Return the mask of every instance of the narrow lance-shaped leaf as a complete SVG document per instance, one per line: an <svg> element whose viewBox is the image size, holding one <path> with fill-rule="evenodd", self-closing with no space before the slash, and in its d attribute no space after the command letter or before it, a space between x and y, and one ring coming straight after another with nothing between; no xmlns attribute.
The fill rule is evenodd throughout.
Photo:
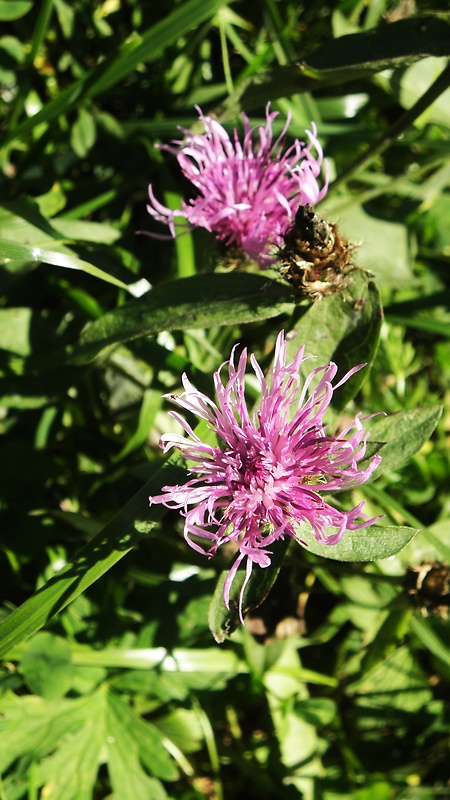
<svg viewBox="0 0 450 800"><path fill-rule="evenodd" d="M59 572L40 589L7 617L0 625L0 657L41 628L44 624L99 578L130 551L165 512L160 506L148 507L148 497L160 490L162 485L182 480L185 476L185 470L174 457L168 460L161 468L96 536Z"/></svg>
<svg viewBox="0 0 450 800"><path fill-rule="evenodd" d="M252 322L273 317L292 310L292 292L284 283L271 280L262 275L239 273L223 274L201 275L160 284L143 300L127 304L106 314L86 327L66 358L66 363L81 364L92 360L106 347L123 343L143 336L154 335L163 330L203 328L219 325L228 325Z"/></svg>
<svg viewBox="0 0 450 800"><path fill-rule="evenodd" d="M375 74L388 69L400 68L428 55L450 55L450 15L443 13L422 15L380 26L364 32L347 35L331 41L301 59L300 64L279 67L265 73L252 76L241 82L238 88L216 112L222 121L235 118L241 110L250 111L274 99L350 81Z"/></svg>
<svg viewBox="0 0 450 800"><path fill-rule="evenodd" d="M78 270L89 274L130 293L135 295L135 284L129 285L109 274L92 264L81 259L69 252L63 252L60 250L52 250L8 240L2 238L0 241L0 259L4 258L16 260L21 260L31 263L44 263L69 269Z"/></svg>
<svg viewBox="0 0 450 800"><path fill-rule="evenodd" d="M208 617L210 629L217 642L221 643L241 625L239 614L239 598L246 576L245 564L239 568L233 581L230 592L230 606L228 610L224 603L223 590L228 571L223 571L220 576L211 601ZM290 538L286 537L275 542L269 547L272 553L270 565L263 569L255 565L244 591L242 607L245 614L261 605L269 593L278 576L284 558L290 543Z"/></svg>

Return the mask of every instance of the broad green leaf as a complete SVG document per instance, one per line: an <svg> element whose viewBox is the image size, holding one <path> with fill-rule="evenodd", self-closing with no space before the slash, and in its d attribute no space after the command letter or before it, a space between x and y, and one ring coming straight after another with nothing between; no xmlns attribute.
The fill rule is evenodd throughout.
<svg viewBox="0 0 450 800"><path fill-rule="evenodd" d="M413 713L425 708L431 697L431 693L427 683L426 677L415 657L405 645L396 649L383 661L379 663L348 687L348 692L350 696L355 694L359 705L371 708L381 708L386 711L387 715L395 709L399 709L403 713L408 712Z"/></svg>
<svg viewBox="0 0 450 800"><path fill-rule="evenodd" d="M130 550L164 513L160 506L148 507L148 497L159 492L162 485L175 483L186 474L184 469L170 459L97 535L75 556L73 560L33 595L7 617L0 625L0 657L4 655L13 647L37 631L50 619L127 554Z"/></svg>
<svg viewBox="0 0 450 800"><path fill-rule="evenodd" d="M338 561L353 562L367 562L386 558L399 552L413 537L418 531L414 528L401 526L397 527L391 526L382 527L378 525L374 525L354 531L346 531L341 541L334 545L327 545L317 541L311 525L307 521L295 526L296 535L305 548L310 552L316 555Z"/></svg>
<svg viewBox="0 0 450 800"><path fill-rule="evenodd" d="M340 388L333 399L333 407L337 409L343 408L358 391L375 356L378 344L382 318L382 310L377 288L364 272L355 270L351 273L349 286L343 293L325 297L311 306L295 326L296 337L288 340L288 352L291 356L301 344L306 344L306 355L315 357L315 359L306 361L302 367L302 372L305 378L314 367L327 365L332 359L339 367L338 377L342 377L350 368L365 362L369 366L359 372Z"/></svg>
<svg viewBox="0 0 450 800"><path fill-rule="evenodd" d="M412 612L412 609L405 604L401 605L397 603L388 612L384 621L378 631L375 637L368 646L362 661L361 668L363 673L367 672L388 655L404 638Z"/></svg>
<svg viewBox="0 0 450 800"><path fill-rule="evenodd" d="M156 800L165 800L167 796L159 780L149 777L141 765L140 756L140 744L139 739L132 727L134 722L137 718L135 714L122 699L110 693L106 720L107 728L108 769L113 790L117 797L133 800L146 800L150 797ZM158 763L158 749L163 751L164 757L169 761L159 738L154 738L153 743L156 747L155 758ZM178 776L178 771L174 768L167 779L172 780ZM147 726L143 723L138 729L139 734Z"/></svg>
<svg viewBox="0 0 450 800"><path fill-rule="evenodd" d="M245 558L234 578L230 592L230 609L225 608L223 593L224 583L229 571L222 572L215 589L211 602L208 617L209 626L212 633L217 642L221 643L240 626L239 609L239 596L246 577L246 560ZM290 537L276 542L268 547L272 554L270 566L263 569L254 564L250 578L244 591L242 607L244 614L260 605L269 593L278 576L284 558L290 543Z"/></svg>
<svg viewBox="0 0 450 800"><path fill-rule="evenodd" d="M411 108L414 104L425 92L447 65L447 58L426 58L410 66L401 77L396 93L399 97L401 105L407 109ZM434 123L450 127L450 87L434 102L416 122L417 127L423 127L427 124ZM394 83L394 90L397 88Z"/></svg>
<svg viewBox="0 0 450 800"><path fill-rule="evenodd" d="M112 735L118 727L126 729L130 735L139 745L139 757L142 762L153 775L164 780L172 781L178 778L178 770L163 744L164 735L157 727L139 718L136 713L119 697L111 692L109 699L109 703L113 716Z"/></svg>
<svg viewBox="0 0 450 800"><path fill-rule="evenodd" d="M436 406L423 407L425 408L408 409L386 416L378 416L367 422L367 426L370 431L370 439L378 443L385 442L379 450L382 460L376 471L375 476L398 467L418 451L429 438L434 430L442 414L442 407Z"/></svg>
<svg viewBox="0 0 450 800"><path fill-rule="evenodd" d="M385 70L403 67L426 55L450 56L450 14L420 15L388 24L363 32L340 37L328 42L302 59L298 65L279 67L265 73L244 79L218 112L221 119L235 118L241 109L247 112L266 103L269 98L273 100L302 92L311 91L369 76Z"/></svg>
<svg viewBox="0 0 450 800"><path fill-rule="evenodd" d="M0 20L5 21L9 21L21 18L32 8L33 4L32 0L0 0Z"/></svg>
<svg viewBox="0 0 450 800"><path fill-rule="evenodd" d="M102 759L105 740L105 708L92 703L89 709L90 718L85 718L83 726L69 737L66 741L62 741L58 749L41 761L36 771L36 781L43 786L42 794L49 800L92 800L93 790L97 776L99 764ZM99 694L98 700L102 699Z"/></svg>
<svg viewBox="0 0 450 800"><path fill-rule="evenodd" d="M188 329L253 322L274 317L292 310L292 295L290 289L281 282L273 281L261 275L234 272L225 274L200 275L160 284L143 300L126 304L115 310L105 314L100 319L89 324L81 334L79 342L72 347L66 358L68 364L83 364L93 359L107 347L164 331Z"/></svg>
<svg viewBox="0 0 450 800"><path fill-rule="evenodd" d="M48 700L34 696L19 697L8 693L0 697L2 745L0 749L0 772L4 772L16 759L27 755L32 758L40 758L55 750L62 739L69 734L74 733L81 728L87 719L95 718L99 711L97 696L79 699L75 701L66 699Z"/></svg>
<svg viewBox="0 0 450 800"><path fill-rule="evenodd" d="M46 632L42 632L36 635L29 643L22 658L21 665L27 685L35 693L48 699L56 699L65 695L72 685L73 675L73 669L69 644L62 638Z"/></svg>
<svg viewBox="0 0 450 800"><path fill-rule="evenodd" d="M348 205L345 200L340 199L336 202L330 201L331 210L328 216L339 221L339 228L343 236L356 246L354 257L358 265L374 273L375 279L380 285L397 288L401 286L410 286L413 279L407 229L403 224L386 220L378 219L367 214L362 207L354 203Z"/></svg>
<svg viewBox="0 0 450 800"><path fill-rule="evenodd" d="M0 767L2 771L20 758L26 767L35 761L35 782L42 787L42 795L51 800L92 800L99 766L106 762L112 785L119 798L165 799L166 795L160 781L149 775L159 775L169 781L177 780L178 771L165 747L165 735L138 717L126 702L109 691L109 686L105 683L92 694L78 699L50 701L35 697L17 697L10 693L0 697L2 746L0 754Z"/></svg>

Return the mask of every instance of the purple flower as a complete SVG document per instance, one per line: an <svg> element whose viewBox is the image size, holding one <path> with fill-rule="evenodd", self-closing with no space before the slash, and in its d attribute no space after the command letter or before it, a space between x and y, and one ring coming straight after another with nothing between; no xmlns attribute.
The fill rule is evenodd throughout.
<svg viewBox="0 0 450 800"><path fill-rule="evenodd" d="M168 395L178 405L205 420L218 437L221 446L212 446L201 441L187 422L176 412L168 412L182 425L189 438L170 433L161 436L160 445L165 452L175 446L191 463L190 472L194 477L181 486L164 486L161 495L150 498L150 504L161 503L167 507L179 509L185 519L184 536L193 549L210 557L214 556L220 546L233 540L240 549L224 584L224 601L228 609L231 583L241 562L246 559L246 579L240 595L240 615L242 620L243 593L254 564L264 568L271 564L270 546L277 540L286 536L298 539L294 525L306 521L310 523L317 540L331 546L339 542L346 530L354 530L373 524L378 518L369 519L362 511L364 501L349 511L338 510L324 500L320 492L340 490L357 486L367 480L382 459L376 454L367 466L358 470L357 462L365 457L367 433L364 433L360 414L336 438L327 434L322 419L335 390L365 365L355 366L333 386L337 366L333 363L313 369L302 385L299 371L304 359L304 346L300 347L292 363L286 365L286 344L282 330L277 339L273 366L267 380L253 354L250 360L261 390L259 409L251 415L247 407L244 383L248 351L243 350L235 366L235 346L228 363L229 377L225 384L221 376L224 363L214 375L217 404L193 387L185 374L182 379L185 390L181 396ZM197 541L206 540L204 548Z"/></svg>
<svg viewBox="0 0 450 800"><path fill-rule="evenodd" d="M312 124L312 132L308 131L309 145L297 140L283 153L284 140L290 123L290 115L280 136L273 142L272 124L279 112L271 112L269 103L266 109L266 126L252 129L247 116L243 113L244 135L242 144L235 129L232 138L216 120L206 116L196 107L205 130L201 135L181 128L186 138L161 147L176 156L182 171L196 189L194 198L182 203L182 209L173 211L161 204L155 197L150 184L148 212L158 221L167 224L172 236L176 236L174 224L175 217L185 218L191 227L203 227L228 245L236 245L262 267L268 267L276 258L276 248L283 245L283 236L293 221L299 205L315 204L325 196L329 180L326 173L324 186L320 189L317 179L321 173L323 154L317 135L316 125Z"/></svg>

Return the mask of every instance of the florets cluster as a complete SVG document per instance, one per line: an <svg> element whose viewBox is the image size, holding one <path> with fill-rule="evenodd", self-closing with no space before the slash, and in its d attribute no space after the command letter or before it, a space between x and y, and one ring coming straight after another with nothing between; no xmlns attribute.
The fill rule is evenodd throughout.
<svg viewBox="0 0 450 800"><path fill-rule="evenodd" d="M160 147L176 156L183 173L194 187L195 195L178 210L171 210L157 200L150 185L148 211L156 220L167 225L172 236L176 236L175 221L177 217L186 220L188 226L205 228L226 244L236 246L262 267L266 267L276 260L276 248L283 244L283 236L293 221L299 205L315 204L325 196L328 184L327 167L324 185L320 188L318 180L322 170L323 152L317 137L317 127L312 123L312 131L307 131L309 144L297 140L287 149L283 148L290 121L290 115L280 136L274 140L273 123L279 112L271 112L268 104L266 111L266 125L252 128L246 115L242 114L244 131L242 143L235 128L232 138L219 122L197 110L205 132L197 134L181 128L186 138Z"/></svg>
<svg viewBox="0 0 450 800"><path fill-rule="evenodd" d="M190 474L195 475L182 486L164 486L161 495L150 498L150 504L161 503L170 508L179 509L185 519L184 536L193 549L212 558L221 545L234 540L239 551L224 586L224 601L228 608L231 583L242 561L246 559L247 581L254 565L267 568L271 562L271 545L278 539L287 536L297 539L295 525L305 521L310 523L318 541L331 545L338 543L346 531L365 527L375 522L362 512L364 501L349 511L339 510L325 500L321 493L355 487L367 480L382 459L377 454L361 469L357 465L365 456L367 434L363 429L364 417L358 415L336 438L328 434L323 419L335 390L365 365L355 366L332 386L338 367L333 363L313 369L302 384L300 369L305 359L303 345L291 363L286 364L286 343L283 331L278 335L273 366L267 379L254 355L249 358L260 387L261 397L258 410L250 415L245 395L247 352L243 349L236 363L236 346L232 351L230 359L213 375L217 403L195 388L183 374L184 392L179 396L169 396L177 405L203 419L216 434L219 444L212 446L202 441L178 412L169 412L184 428L188 438L170 433L162 435L160 444L165 452L175 446L190 463ZM223 381L222 372L228 364L228 381ZM242 617L243 584L239 611Z"/></svg>

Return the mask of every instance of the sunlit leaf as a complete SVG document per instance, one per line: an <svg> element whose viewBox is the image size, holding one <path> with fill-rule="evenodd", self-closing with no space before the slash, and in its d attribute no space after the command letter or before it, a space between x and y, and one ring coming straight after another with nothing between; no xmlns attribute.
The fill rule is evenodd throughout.
<svg viewBox="0 0 450 800"><path fill-rule="evenodd" d="M95 143L96 135L96 128L95 121L92 115L84 109L80 109L77 119L73 125L71 131L71 143L74 150L80 158L84 158L89 152Z"/></svg>
<svg viewBox="0 0 450 800"><path fill-rule="evenodd" d="M21 662L22 669L29 688L35 693L49 699L55 699L64 696L71 686L73 678L73 669L69 644L63 638L44 632L35 636L28 645Z"/></svg>
<svg viewBox="0 0 450 800"><path fill-rule="evenodd" d="M28 11L32 8L33 4L32 0L0 0L0 20L7 21L18 19L28 13Z"/></svg>
<svg viewBox="0 0 450 800"><path fill-rule="evenodd" d="M0 239L0 259L4 258L9 259L26 261L31 264L35 264L44 263L69 269L79 270L89 274L107 283L114 285L127 291L132 291L132 287L127 286L124 282L107 273L103 270L88 262L81 259L62 248L54 250L37 246L32 246L5 239Z"/></svg>
<svg viewBox="0 0 450 800"><path fill-rule="evenodd" d="M382 319L382 309L378 291L375 285L363 271L352 271L348 287L339 294L331 295L317 302L307 310L295 327L296 336L289 339L288 346L291 356L301 343L306 345L306 355L315 357L314 362L308 360L303 367L304 378L311 370L311 365L318 366L327 365L332 359L339 367L339 377L343 376L346 371L359 364L365 363L369 365L365 370L361 370L339 389L333 399L333 405L337 408L343 408L357 392L375 356L377 350Z"/></svg>
<svg viewBox="0 0 450 800"><path fill-rule="evenodd" d="M413 537L418 531L413 528L400 526L396 527L374 525L354 531L347 530L339 544L327 545L317 541L312 528L308 522L303 522L295 527L296 535L308 552L333 560L352 562L367 562L386 558L399 552Z"/></svg>
<svg viewBox="0 0 450 800"><path fill-rule="evenodd" d="M126 702L108 690L104 683L96 692L83 698L67 700L45 700L34 697L17 697L11 694L2 697L0 701L3 746L0 755L0 769L4 769L19 757L29 764L37 760L35 778L47 798L54 800L91 800L100 764L106 762L112 786L120 797L163 800L167 797L163 787L155 775L161 775L167 782L177 779L178 771L164 745L164 735L153 726L141 720Z"/></svg>
<svg viewBox="0 0 450 800"><path fill-rule="evenodd" d="M375 473L375 477L384 472L398 467L418 451L431 435L437 424L442 414L442 407L436 406L423 407L425 408L408 409L386 416L377 416L367 423L370 434L370 439L379 442L386 442L379 450L382 460Z"/></svg>

